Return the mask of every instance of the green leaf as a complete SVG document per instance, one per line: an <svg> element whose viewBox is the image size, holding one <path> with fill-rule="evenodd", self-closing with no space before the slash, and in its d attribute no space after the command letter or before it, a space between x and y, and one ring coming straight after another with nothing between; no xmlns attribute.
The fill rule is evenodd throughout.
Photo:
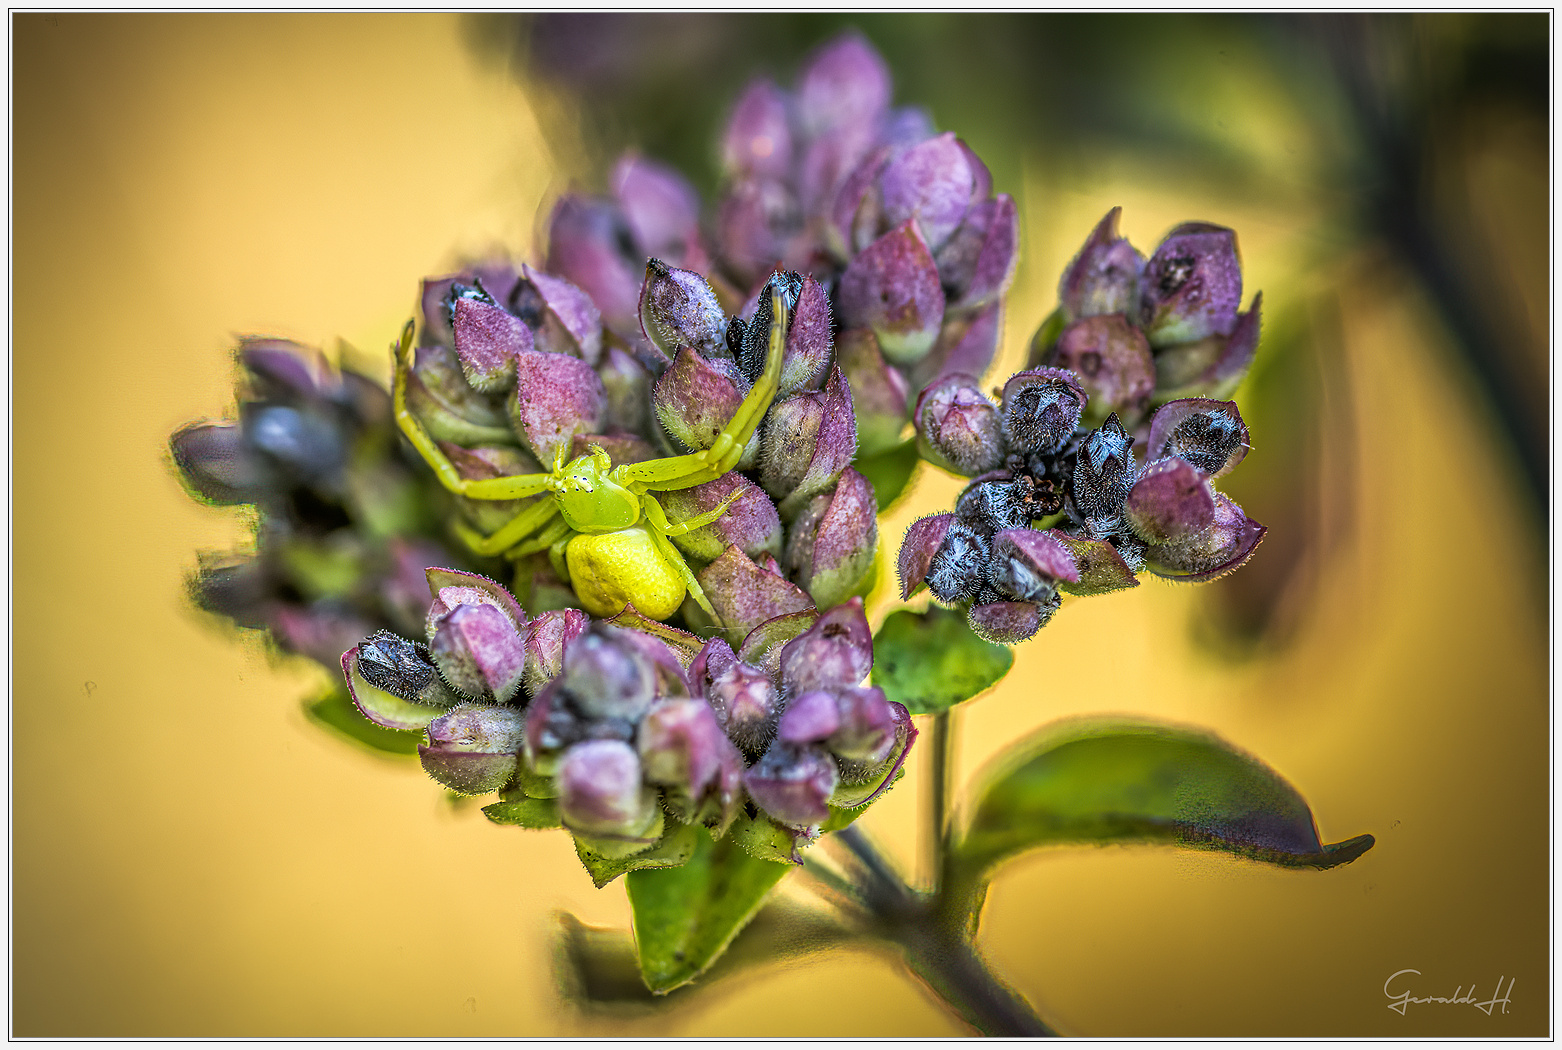
<svg viewBox="0 0 1562 1050"><path fill-rule="evenodd" d="M874 489L878 513L882 514L907 491L919 461L916 444L913 439L887 451L857 460L851 465L866 477Z"/></svg>
<svg viewBox="0 0 1562 1050"><path fill-rule="evenodd" d="M1354 860L1374 844L1367 834L1332 845L1321 844L1310 808L1295 789L1271 768L1206 731L1182 726L1091 719L1067 723L1045 730L1024 746L981 789L969 825L955 847L955 862L970 876L1033 848L1050 845L1148 842L1222 851L1278 865L1324 869Z"/></svg>
<svg viewBox="0 0 1562 1050"><path fill-rule="evenodd" d="M354 705L344 687L338 687L317 699L303 702L303 711L308 719L330 730L343 738L372 751L387 755L410 756L417 754L420 738L407 732L383 728L367 720Z"/></svg>
<svg viewBox="0 0 1562 1050"><path fill-rule="evenodd" d="M502 801L483 806L482 811L489 819L497 824L515 826L531 829L548 829L561 827L561 820L558 804L555 799L539 799L525 798L512 801Z"/></svg>
<svg viewBox="0 0 1562 1050"><path fill-rule="evenodd" d="M760 908L773 888L791 867L752 857L728 837L714 843L702 835L690 861L677 869L635 871L626 879L642 976L650 990L661 995L692 981L711 966Z"/></svg>
<svg viewBox="0 0 1562 1050"><path fill-rule="evenodd" d="M592 850L579 834L575 836L577 855L599 889L624 874L642 869L675 867L685 864L694 853L699 841L705 837L697 834L694 827L669 819L663 836L654 844L642 852L622 857L606 857Z"/></svg>
<svg viewBox="0 0 1562 1050"><path fill-rule="evenodd" d="M1001 680L1014 662L1010 649L982 640L968 626L963 614L934 606L924 613L902 610L889 615L875 636L872 680L890 700L904 704L911 714L933 714L975 697Z"/></svg>

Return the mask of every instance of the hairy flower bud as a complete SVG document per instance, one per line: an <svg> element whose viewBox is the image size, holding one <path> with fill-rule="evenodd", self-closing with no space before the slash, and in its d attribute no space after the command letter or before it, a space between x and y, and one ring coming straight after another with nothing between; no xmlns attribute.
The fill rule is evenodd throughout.
<svg viewBox="0 0 1562 1050"><path fill-rule="evenodd" d="M825 745L834 755L847 762L875 765L886 761L897 740L897 721L895 711L880 688L869 686L853 686L837 690L835 698L839 713L837 728L826 738Z"/></svg>
<svg viewBox="0 0 1562 1050"><path fill-rule="evenodd" d="M1183 459L1169 457L1148 464L1140 474L1129 493L1124 508L1124 518L1135 534L1149 544L1180 544L1195 536L1203 535L1213 526L1215 514L1215 493L1203 472Z"/></svg>
<svg viewBox="0 0 1562 1050"><path fill-rule="evenodd" d="M736 412L744 396L732 377L693 349L686 347L679 351L671 366L656 381L652 397L654 411L663 428L691 452L710 448ZM757 449L759 443L756 437L748 447Z"/></svg>
<svg viewBox="0 0 1562 1050"><path fill-rule="evenodd" d="M864 476L848 466L832 492L815 496L789 527L785 560L794 578L813 598L817 607L828 608L845 599L859 585L873 564L877 547L877 504L873 487Z"/></svg>
<svg viewBox="0 0 1562 1050"><path fill-rule="evenodd" d="M485 604L460 604L439 618L429 648L443 676L455 688L471 697L507 702L520 692L525 664L525 643L514 622L496 607Z"/></svg>
<svg viewBox="0 0 1562 1050"><path fill-rule="evenodd" d="M671 538L672 542L691 557L706 561L715 560L730 545L735 545L752 559L764 554L779 555L782 549L783 531L776 507L760 488L740 473L732 471L704 484L690 488L657 493L657 498L672 521L682 521L713 510L735 492L741 493L728 504L725 513L712 523Z"/></svg>
<svg viewBox="0 0 1562 1050"><path fill-rule="evenodd" d="M834 760L819 747L791 745L778 741L744 775L744 784L756 804L771 817L784 824L803 826L818 824L830 816L828 801L835 791L839 778L838 768Z"/></svg>
<svg viewBox="0 0 1562 1050"><path fill-rule="evenodd" d="M789 303L792 314L786 340L781 373L776 398L783 399L798 391L812 388L825 373L833 353L832 324L828 299L823 287L811 276L805 276L798 285L795 297Z"/></svg>
<svg viewBox="0 0 1562 1050"><path fill-rule="evenodd" d="M974 376L954 372L927 386L919 396L914 413L919 450L924 458L950 471L967 476L975 476L995 469L1003 463L1004 445L999 409L982 393Z"/></svg>
<svg viewBox="0 0 1562 1050"><path fill-rule="evenodd" d="M1114 206L1094 229L1079 253L1064 272L1059 284L1058 294L1066 319L1071 321L1106 314L1133 314L1137 307L1139 280L1145 266L1144 257L1117 231L1122 208Z"/></svg>
<svg viewBox="0 0 1562 1050"><path fill-rule="evenodd" d="M515 377L516 358L519 354L533 349L532 331L525 323L502 306L479 284L472 286L457 282L451 285L444 306L450 319L455 351L466 380L474 389L484 393L502 392L510 387Z"/></svg>
<svg viewBox="0 0 1562 1050"><path fill-rule="evenodd" d="M1136 467L1131 448L1133 441L1113 414L1081 443L1071 486L1073 501L1079 513L1091 528L1102 530L1096 535L1104 535L1118 528L1124 502L1136 476Z"/></svg>
<svg viewBox="0 0 1562 1050"><path fill-rule="evenodd" d="M591 296L571 282L523 264L523 276L510 295L510 309L535 331L535 348L545 352L567 354L578 357L594 367L599 361L602 345L602 316Z"/></svg>
<svg viewBox="0 0 1562 1050"><path fill-rule="evenodd" d="M928 565L925 580L934 597L945 604L956 605L971 601L987 586L991 556L991 540L962 520L955 519L949 525L942 541Z"/></svg>
<svg viewBox="0 0 1562 1050"><path fill-rule="evenodd" d="M1060 604L1060 598L1056 595L1047 603L999 601L972 605L968 613L968 623L977 635L994 644L1013 645L1029 639L1047 623Z"/></svg>
<svg viewBox="0 0 1562 1050"><path fill-rule="evenodd" d="M567 453L574 435L600 432L605 421L606 393L600 378L586 362L568 355L533 351L520 354L517 360L517 386L508 403L514 427L539 462L551 465L561 446Z"/></svg>
<svg viewBox="0 0 1562 1050"><path fill-rule="evenodd" d="M523 679L527 693L535 697L542 688L562 671L567 644L585 633L590 624L589 617L579 608L541 612L531 623L525 638L525 664Z"/></svg>
<svg viewBox="0 0 1562 1050"><path fill-rule="evenodd" d="M1038 368L1018 373L1009 379L1002 390L1003 428L1009 450L1027 455L1050 453L1062 447L1079 425L1087 398L1074 373L1055 368Z"/></svg>
<svg viewBox="0 0 1562 1050"><path fill-rule="evenodd" d="M1192 222L1179 225L1164 239L1146 265L1140 287L1138 322L1152 346L1158 348L1200 340L1212 335L1229 335L1235 325L1242 292L1242 276L1234 232L1228 228L1208 223Z"/></svg>
<svg viewBox="0 0 1562 1050"><path fill-rule="evenodd" d="M640 301L640 328L650 340L671 359L682 347L690 347L707 359L731 356L724 343L727 319L710 284L699 274L689 270L672 268L656 258L648 260Z"/></svg>
<svg viewBox="0 0 1562 1050"><path fill-rule="evenodd" d="M1211 477L1218 477L1230 472L1244 457L1249 447L1249 434L1235 403L1205 399L1185 399L1169 402L1158 409L1151 423L1146 455L1152 457L1177 456Z"/></svg>
<svg viewBox="0 0 1562 1050"><path fill-rule="evenodd" d="M567 194L559 199L550 218L548 255L545 270L558 275L583 292L600 312L601 319L616 330L632 331L635 325L644 259L635 243L635 233L620 209L607 202ZM527 276L536 279L536 271L528 271Z"/></svg>
<svg viewBox="0 0 1562 1050"><path fill-rule="evenodd" d="M559 684L579 713L591 718L624 720L633 724L648 709L656 693L656 678L651 665L633 646L622 629L599 623L591 626L587 632L566 646Z"/></svg>
<svg viewBox="0 0 1562 1050"><path fill-rule="evenodd" d="M921 142L900 153L887 163L879 178L886 225L893 227L908 221L915 222L930 250L936 252L959 226L969 206L973 187L973 177L966 153L953 133L947 132Z"/></svg>
<svg viewBox="0 0 1562 1050"><path fill-rule="evenodd" d="M838 304L843 326L871 326L887 359L896 364L906 365L916 362L932 350L944 318L945 296L936 266L926 242L913 220L907 220L874 241L851 261L842 275L838 293Z"/></svg>
<svg viewBox="0 0 1562 1050"><path fill-rule="evenodd" d="M426 772L442 784L461 794L478 795L500 790L515 773L524 739L524 713L512 707L462 704L430 722L427 728L429 744L419 746L420 759Z"/></svg>
<svg viewBox="0 0 1562 1050"><path fill-rule="evenodd" d="M720 828L730 822L738 800L743 764L736 748L722 730L711 707L703 700L676 699L658 701L641 721L636 737L645 780L668 790L667 799L674 813L686 822L707 819Z"/></svg>
<svg viewBox="0 0 1562 1050"><path fill-rule="evenodd" d="M1079 578L1079 572L1067 547L1049 533L1026 528L1015 528L999 532L993 537L990 583L1001 594L1017 600L1041 604L1049 602L1055 594L1060 581L1076 582Z"/></svg>
<svg viewBox="0 0 1562 1050"><path fill-rule="evenodd" d="M698 573L696 577L713 607L725 625L734 644L763 622L782 615L813 608L813 603L805 593L779 575L761 567L734 545L728 547L718 558Z"/></svg>
<svg viewBox="0 0 1562 1050"><path fill-rule="evenodd" d="M834 486L856 453L856 427L849 390L840 368L835 368L821 391L799 394L773 406L767 420L760 469L761 484L777 501L782 518L794 517L810 497Z"/></svg>
<svg viewBox="0 0 1562 1050"><path fill-rule="evenodd" d="M1156 385L1156 367L1144 335L1120 313L1087 317L1065 327L1047 360L1048 365L1074 372L1088 397L1083 423L1087 426L1097 426L1114 412L1131 430L1145 414Z"/></svg>
<svg viewBox="0 0 1562 1050"><path fill-rule="evenodd" d="M824 613L814 625L786 645L781 654L781 676L789 695L815 689L833 690L858 684L868 675L872 665L872 635L865 616L861 598L855 597Z"/></svg>
<svg viewBox="0 0 1562 1050"><path fill-rule="evenodd" d="M923 587L933 561L955 519L955 515L946 513L922 518L912 523L903 539L897 559L897 567L901 600L908 600Z"/></svg>
<svg viewBox="0 0 1562 1050"><path fill-rule="evenodd" d="M642 766L636 750L627 743L615 740L588 740L573 745L564 752L558 764L559 803L563 823L572 830L589 835L643 841L654 840L663 821L653 793L642 781Z"/></svg>
<svg viewBox="0 0 1562 1050"><path fill-rule="evenodd" d="M1219 492L1214 494L1213 522L1206 531L1187 535L1174 542L1150 546L1145 556L1146 566L1157 575L1192 582L1203 582L1215 579L1239 567L1249 559L1267 531L1265 527L1247 517L1241 507Z"/></svg>
<svg viewBox="0 0 1562 1050"><path fill-rule="evenodd" d="M734 659L712 678L704 694L722 728L737 747L752 761L768 748L776 733L781 703L780 697L770 676L762 670Z"/></svg>

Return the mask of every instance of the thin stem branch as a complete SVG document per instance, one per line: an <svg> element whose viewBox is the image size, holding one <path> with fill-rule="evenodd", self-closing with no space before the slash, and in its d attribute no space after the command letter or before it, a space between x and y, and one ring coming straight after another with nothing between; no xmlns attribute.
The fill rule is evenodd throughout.
<svg viewBox="0 0 1562 1050"><path fill-rule="evenodd" d="M930 773L928 789L928 824L925 835L925 849L927 856L927 882L934 894L938 893L942 883L950 829L949 817L953 775L953 753L955 733L954 714L953 709L944 709L933 716L930 746Z"/></svg>

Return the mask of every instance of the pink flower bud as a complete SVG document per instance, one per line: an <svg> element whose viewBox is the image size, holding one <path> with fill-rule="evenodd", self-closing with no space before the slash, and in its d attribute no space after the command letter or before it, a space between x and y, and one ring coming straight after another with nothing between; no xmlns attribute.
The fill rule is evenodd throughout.
<svg viewBox="0 0 1562 1050"><path fill-rule="evenodd" d="M809 593L817 607L827 608L840 602L855 590L873 565L878 542L876 497L872 486L863 475L847 467L833 492L815 496L790 526L785 560L795 581Z"/></svg>
<svg viewBox="0 0 1562 1050"><path fill-rule="evenodd" d="M973 177L966 153L953 133L946 132L904 150L887 163L879 179L886 225L896 226L914 220L930 251L936 252L959 226L969 206L973 188Z"/></svg>
<svg viewBox="0 0 1562 1050"><path fill-rule="evenodd" d="M437 781L461 794L480 795L501 789L515 773L524 737L524 714L512 707L462 704L430 722L427 728L430 743L418 748L424 770Z"/></svg>
<svg viewBox="0 0 1562 1050"><path fill-rule="evenodd" d="M560 446L567 451L575 434L599 432L605 421L606 393L601 380L585 361L562 354L532 351L519 355L517 362L517 386L509 401L509 410L514 427L539 462L551 465Z"/></svg>
<svg viewBox="0 0 1562 1050"><path fill-rule="evenodd" d="M856 453L856 429L849 389L839 368L833 369L823 391L800 394L774 406L768 414L760 470L761 482L766 491L779 500L778 509L784 519L794 516L810 497L833 486Z"/></svg>
<svg viewBox="0 0 1562 1050"><path fill-rule="evenodd" d="M457 605L440 619L430 643L430 650L445 679L458 690L471 697L506 702L519 694L525 662L524 642L511 619L492 605Z"/></svg>
<svg viewBox="0 0 1562 1050"><path fill-rule="evenodd" d="M783 824L806 826L820 823L830 815L828 801L835 791L839 777L835 761L818 747L799 747L778 742L753 766L744 773L744 784L756 804L767 814Z"/></svg>
<svg viewBox="0 0 1562 1050"><path fill-rule="evenodd" d="M535 348L544 352L570 354L593 366L599 362L602 346L602 316L591 296L574 283L523 265L523 280L518 283L511 297L511 309L535 331Z"/></svg>
<svg viewBox="0 0 1562 1050"><path fill-rule="evenodd" d="M1058 294L1066 319L1071 320L1107 314L1132 314L1136 310L1140 275L1145 267L1145 258L1117 231L1122 208L1114 206L1094 229L1079 253L1064 272L1060 281Z"/></svg>
<svg viewBox="0 0 1562 1050"><path fill-rule="evenodd" d="M709 795L711 822L721 827L730 821L738 801L743 764L736 748L721 729L710 706L704 700L678 699L658 701L640 723L636 738L645 780L668 790L668 801L691 822L699 818Z"/></svg>
<svg viewBox="0 0 1562 1050"><path fill-rule="evenodd" d="M902 542L898 557L898 572L902 602L908 600L923 587L934 558L942 544L956 516L946 513L918 519L910 526Z"/></svg>
<svg viewBox="0 0 1562 1050"><path fill-rule="evenodd" d="M729 357L730 353L725 346L727 319L710 284L699 274L689 270L672 268L654 257L648 262L640 299L640 319L642 332L671 359L682 347L690 347L706 358Z"/></svg>
<svg viewBox="0 0 1562 1050"><path fill-rule="evenodd" d="M784 254L785 239L790 231L801 228L802 214L795 195L779 181L753 179L740 181L731 187L718 206L716 221L716 235L723 249L723 257L742 284L748 285L768 272Z"/></svg>
<svg viewBox="0 0 1562 1050"><path fill-rule="evenodd" d="M679 351L671 366L656 381L652 396L653 409L662 426L687 449L694 451L710 448L727 425L743 400L744 394L730 374L688 347Z"/></svg>
<svg viewBox="0 0 1562 1050"><path fill-rule="evenodd" d="M611 184L640 250L652 255L661 255L683 260L691 250L698 252L700 200L693 187L676 169L627 153L616 162L611 177Z"/></svg>
<svg viewBox="0 0 1562 1050"><path fill-rule="evenodd" d="M867 326L873 328L885 357L896 364L911 364L932 350L944 318L945 298L939 274L927 244L913 221L908 220L877 239L852 260L841 278L837 299L843 326Z"/></svg>
<svg viewBox="0 0 1562 1050"><path fill-rule="evenodd" d="M466 571L430 566L423 572L432 598L425 624L426 631L431 640L441 618L460 605L490 605L505 615L518 633L524 635L528 622L525 612L508 589L488 577Z"/></svg>
<svg viewBox="0 0 1562 1050"><path fill-rule="evenodd" d="M798 391L812 388L828 368L833 351L830 308L824 289L812 276L805 276L792 308L792 315L787 335L777 399L783 399Z"/></svg>
<svg viewBox="0 0 1562 1050"><path fill-rule="evenodd" d="M1200 340L1212 335L1229 335L1235 326L1242 293L1242 276L1235 235L1229 228L1207 223L1193 222L1180 224L1167 235L1146 265L1140 285L1138 321L1152 346L1158 348Z"/></svg>
<svg viewBox="0 0 1562 1050"><path fill-rule="evenodd" d="M865 616L861 598L855 597L824 613L813 626L787 644L782 651L780 664L782 680L789 696L815 689L835 690L860 684L872 668L872 635Z"/></svg>
<svg viewBox="0 0 1562 1050"><path fill-rule="evenodd" d="M904 376L885 362L871 329L859 328L842 332L837 344L837 362L847 380L858 430L859 457L868 457L900 445L909 414L907 407L909 391Z"/></svg>
<svg viewBox="0 0 1562 1050"><path fill-rule="evenodd" d="M1244 514L1240 507L1218 491L1214 496L1215 505L1212 525L1205 533L1186 536L1180 540L1162 545L1152 545L1146 553L1146 566L1159 576L1191 582L1204 582L1218 578L1241 566L1250 558L1267 530Z"/></svg>
<svg viewBox="0 0 1562 1050"><path fill-rule="evenodd" d="M705 561L715 560L730 545L735 545L751 558L759 558L763 553L778 554L782 551L782 525L774 504L758 486L734 470L710 482L687 489L655 494L671 520L676 523L713 510L735 491L743 493L728 505L725 513L714 522L671 539L673 543L692 557Z"/></svg>
<svg viewBox="0 0 1562 1050"><path fill-rule="evenodd" d="M995 470L1003 463L1005 453L999 410L980 390L978 380L972 375L953 373L936 380L924 389L918 399L914 414L919 452L931 462L950 471L970 477Z"/></svg>
<svg viewBox="0 0 1562 1050"><path fill-rule="evenodd" d="M526 657L523 678L527 693L534 697L562 671L566 645L586 632L590 623L588 615L577 609L542 612L532 622L524 644Z"/></svg>
<svg viewBox="0 0 1562 1050"><path fill-rule="evenodd" d="M1048 365L1076 373L1088 399L1084 422L1088 426L1098 426L1108 415L1116 413L1127 428L1134 429L1146 412L1156 384L1156 366L1144 336L1120 314L1090 316L1070 325L1063 330L1047 360Z"/></svg>
<svg viewBox="0 0 1562 1050"><path fill-rule="evenodd" d="M886 228L883 202L880 190L880 177L891 155L889 146L881 146L866 155L842 180L832 203L830 236L834 242L833 247L844 258L848 259L864 249L881 235Z"/></svg>
<svg viewBox="0 0 1562 1050"><path fill-rule="evenodd" d="M1213 526L1215 514L1215 493L1203 472L1180 458L1170 457L1147 464L1134 484L1125 503L1124 518L1137 536L1151 544L1182 543L1191 537L1202 536Z"/></svg>
<svg viewBox="0 0 1562 1050"><path fill-rule="evenodd" d="M653 792L643 784L641 763L635 749L627 743L615 740L588 740L573 745L564 752L558 766L559 801L563 823L572 830L587 834L635 839L651 837L647 834L659 815Z"/></svg>
<svg viewBox="0 0 1562 1050"><path fill-rule="evenodd" d="M557 683L576 710L588 718L622 720L634 724L649 707L657 692L656 666L639 650L635 632L598 623L565 647L563 670ZM649 636L638 636L650 642Z"/></svg>
<svg viewBox="0 0 1562 1050"><path fill-rule="evenodd" d="M1041 606L1031 602L1000 602L972 605L968 613L968 622L974 632L992 644L1013 645L1029 639L1049 620L1057 605Z"/></svg>
<svg viewBox="0 0 1562 1050"><path fill-rule="evenodd" d="M839 714L839 725L825 741L825 746L843 762L875 766L889 758L897 739L897 722L896 713L880 688L868 686L853 686L836 691Z"/></svg>
<svg viewBox="0 0 1562 1050"><path fill-rule="evenodd" d="M481 288L455 283L451 287L447 303L454 335L454 348L467 382L479 392L494 393L508 389L515 377L515 361L518 354L533 350L532 332L519 318L510 313Z"/></svg>
<svg viewBox="0 0 1562 1050"><path fill-rule="evenodd" d="M742 178L755 177L778 179L788 176L793 158L793 145L788 118L786 96L772 81L761 77L751 81L739 99L728 122L722 142L722 161L726 173Z"/></svg>
<svg viewBox="0 0 1562 1050"><path fill-rule="evenodd" d="M810 690L794 696L789 700L777 730L777 740L785 744L797 745L824 742L841 726L841 707L832 691Z"/></svg>
<svg viewBox="0 0 1562 1050"><path fill-rule="evenodd" d="M1016 206L1011 196L1002 193L996 199L973 204L960 226L934 255L943 284L952 296L947 309L964 312L981 308L1002 298L1012 283L1017 268L1019 230Z"/></svg>
<svg viewBox="0 0 1562 1050"><path fill-rule="evenodd" d="M706 689L705 696L722 728L735 745L750 758L757 758L769 747L776 734L781 701L771 677L761 669L739 661L735 657L712 676Z"/></svg>
<svg viewBox="0 0 1562 1050"><path fill-rule="evenodd" d="M888 109L892 88L890 72L874 48L859 34L850 32L834 39L819 49L810 57L798 79L797 100L798 114L806 134L813 136L845 126L872 127Z"/></svg>
<svg viewBox="0 0 1562 1050"><path fill-rule="evenodd" d="M812 608L812 602L804 592L778 575L762 569L734 544L696 576L728 632L729 638L740 639L760 624L775 617Z"/></svg>

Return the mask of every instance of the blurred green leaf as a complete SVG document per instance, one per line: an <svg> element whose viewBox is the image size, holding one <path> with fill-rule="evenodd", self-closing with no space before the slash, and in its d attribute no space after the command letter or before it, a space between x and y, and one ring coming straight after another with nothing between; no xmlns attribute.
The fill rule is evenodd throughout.
<svg viewBox="0 0 1562 1050"><path fill-rule="evenodd" d="M714 843L701 834L693 855L681 868L635 871L626 879L642 976L652 992L663 994L690 982L711 966L760 908L768 894L791 867L752 857L728 837Z"/></svg>
<svg viewBox="0 0 1562 1050"><path fill-rule="evenodd" d="M934 606L922 614L903 609L888 616L875 636L872 680L890 700L905 705L911 714L933 714L975 697L1001 680L1011 667L1014 657L1008 648L982 640L968 626L963 614Z"/></svg>
<svg viewBox="0 0 1562 1050"><path fill-rule="evenodd" d="M577 855L599 889L623 874L643 869L676 867L685 864L694 853L703 835L697 834L692 826L668 819L666 830L661 839L644 851L625 857L606 857L592 850L578 833L574 836Z"/></svg>
<svg viewBox="0 0 1562 1050"><path fill-rule="evenodd" d="M855 461L852 466L866 477L874 488L878 513L882 514L906 492L919 461L915 440L906 442L887 451Z"/></svg>
<svg viewBox="0 0 1562 1050"><path fill-rule="evenodd" d="M355 708L344 686L334 689L316 700L303 702L303 709L307 718L349 741L378 753L399 756L416 756L421 739L419 735L379 727L367 719Z"/></svg>
<svg viewBox="0 0 1562 1050"><path fill-rule="evenodd" d="M484 806L482 811L493 823L532 829L548 829L560 827L561 821L558 804L555 799L541 799L525 798L497 802Z"/></svg>
<svg viewBox="0 0 1562 1050"><path fill-rule="evenodd" d="M1321 844L1310 808L1295 789L1267 765L1203 730L1155 723L1087 720L1056 726L1016 749L1013 758L980 789L971 822L955 846L954 861L969 877L1030 849L1046 845L1151 842L1222 851L1281 866L1325 869L1354 860L1374 844L1367 834L1332 845Z"/></svg>

